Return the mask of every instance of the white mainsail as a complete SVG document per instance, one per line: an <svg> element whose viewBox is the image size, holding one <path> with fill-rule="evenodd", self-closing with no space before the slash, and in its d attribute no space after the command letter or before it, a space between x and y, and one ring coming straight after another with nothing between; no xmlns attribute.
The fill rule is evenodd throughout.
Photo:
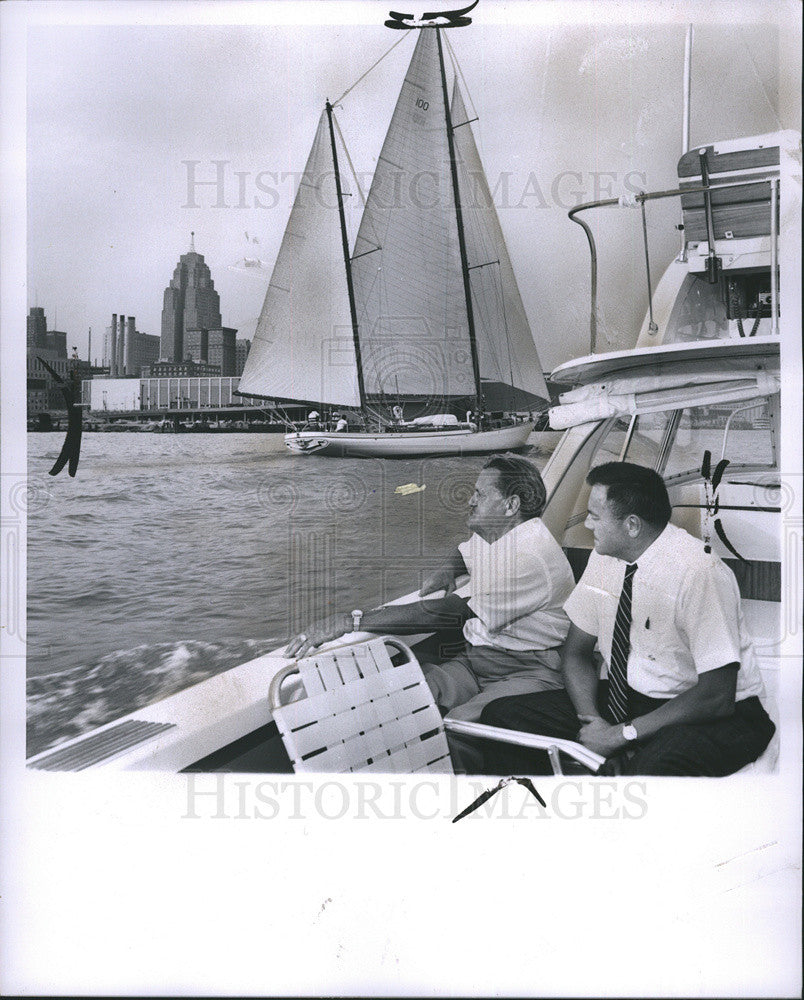
<svg viewBox="0 0 804 1000"><path fill-rule="evenodd" d="M549 397L542 369L484 170L474 138L457 78L453 88L452 113L462 212L472 293L472 303L479 358L480 372L487 409L515 410L533 405L537 397L547 401ZM520 391L516 393L507 392L507 386Z"/></svg>
<svg viewBox="0 0 804 1000"><path fill-rule="evenodd" d="M327 114L323 111L282 241L239 388L241 392L284 400L295 400L346 406L360 406L354 344Z"/></svg>
<svg viewBox="0 0 804 1000"><path fill-rule="evenodd" d="M474 396L475 392L445 121L444 99L435 30L421 30L379 158L354 247L353 274L366 394L408 395L434 397Z"/></svg>

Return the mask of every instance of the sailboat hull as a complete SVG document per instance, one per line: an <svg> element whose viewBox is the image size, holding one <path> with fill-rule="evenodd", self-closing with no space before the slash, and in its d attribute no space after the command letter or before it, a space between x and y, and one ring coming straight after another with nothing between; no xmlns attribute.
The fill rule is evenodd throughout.
<svg viewBox="0 0 804 1000"><path fill-rule="evenodd" d="M405 432L335 432L301 431L286 435L284 441L289 450L297 454L342 457L409 457L439 455L454 455L497 452L524 447L534 427L532 421L520 424L476 432L469 429L446 430L442 429Z"/></svg>

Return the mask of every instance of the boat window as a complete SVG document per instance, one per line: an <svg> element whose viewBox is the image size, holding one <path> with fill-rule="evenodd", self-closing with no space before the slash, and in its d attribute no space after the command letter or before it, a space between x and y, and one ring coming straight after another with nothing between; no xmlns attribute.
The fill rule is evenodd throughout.
<svg viewBox="0 0 804 1000"><path fill-rule="evenodd" d="M591 459L589 469L608 462L620 460L627 439L631 421L630 417L621 417L615 419L601 437Z"/></svg>
<svg viewBox="0 0 804 1000"><path fill-rule="evenodd" d="M699 478L705 450L710 452L712 469L723 457L729 460L729 475L738 469L771 470L778 465L774 417L778 396L723 404L723 403L687 408L681 413L677 431L662 472L666 481L678 482L682 479Z"/></svg>
<svg viewBox="0 0 804 1000"><path fill-rule="evenodd" d="M622 417L615 419L601 437L592 456L589 467L592 468L607 462L624 460L652 468L659 468L670 446L678 417L678 411L666 411L650 414L643 414L636 417Z"/></svg>
<svg viewBox="0 0 804 1000"><path fill-rule="evenodd" d="M654 469L660 468L671 443L677 420L678 411L665 411L656 413L642 414L637 417L623 460Z"/></svg>
<svg viewBox="0 0 804 1000"><path fill-rule="evenodd" d="M768 486L768 472L774 479L778 464L779 394L770 397L693 407L612 419L579 455L583 477L589 469L610 461L625 460L655 469L662 474L669 487L701 481L705 450L710 452L710 467L713 471L723 456L729 461L724 481ZM590 486L577 475L567 479L565 488L571 490L573 499L566 514L562 531L557 533L578 577L592 543L592 537L585 524Z"/></svg>

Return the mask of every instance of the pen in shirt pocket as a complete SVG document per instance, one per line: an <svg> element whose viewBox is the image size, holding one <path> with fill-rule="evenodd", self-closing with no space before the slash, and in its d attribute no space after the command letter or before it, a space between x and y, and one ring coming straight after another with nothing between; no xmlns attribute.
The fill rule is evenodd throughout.
<svg viewBox="0 0 804 1000"><path fill-rule="evenodd" d="M648 617L645 622L645 629L648 630L650 629L650 618Z"/></svg>

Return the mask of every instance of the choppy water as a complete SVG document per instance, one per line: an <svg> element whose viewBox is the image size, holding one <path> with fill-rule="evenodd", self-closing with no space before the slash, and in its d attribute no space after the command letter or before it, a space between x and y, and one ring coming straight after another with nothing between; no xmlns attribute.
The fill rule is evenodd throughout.
<svg viewBox="0 0 804 1000"><path fill-rule="evenodd" d="M28 754L33 754L273 648L314 619L334 611L367 608L415 588L449 548L465 536L465 506L484 457L389 460L335 459L291 456L275 434L85 434L77 477L47 475L61 447L64 434L29 434L28 567ZM411 483L427 486L423 492L395 493L396 488Z"/></svg>

